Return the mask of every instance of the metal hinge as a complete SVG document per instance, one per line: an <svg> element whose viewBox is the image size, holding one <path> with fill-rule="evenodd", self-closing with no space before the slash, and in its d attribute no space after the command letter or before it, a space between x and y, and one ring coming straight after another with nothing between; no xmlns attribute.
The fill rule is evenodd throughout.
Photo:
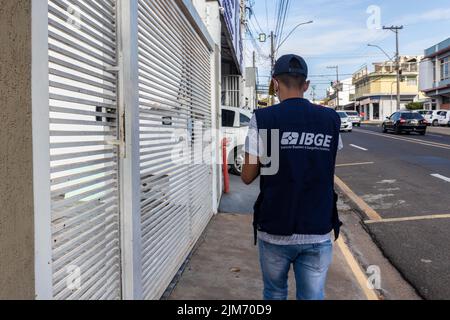
<svg viewBox="0 0 450 320"><path fill-rule="evenodd" d="M122 142L119 140L108 140L106 141L107 145L117 146L121 146Z"/></svg>
<svg viewBox="0 0 450 320"><path fill-rule="evenodd" d="M111 146L115 146L119 148L119 153L121 158L126 158L126 147L125 149L126 136L125 125L126 127L125 120L125 112L123 112L120 117L119 126L122 130L119 130L119 139L114 139L108 140L107 139L106 144Z"/></svg>
<svg viewBox="0 0 450 320"><path fill-rule="evenodd" d="M120 69L119 66L108 66L104 69L106 69L106 71L111 72L119 72Z"/></svg>

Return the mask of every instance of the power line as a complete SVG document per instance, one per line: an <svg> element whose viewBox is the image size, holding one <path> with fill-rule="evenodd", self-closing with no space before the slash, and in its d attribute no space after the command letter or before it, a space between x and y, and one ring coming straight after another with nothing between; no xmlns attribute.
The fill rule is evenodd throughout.
<svg viewBox="0 0 450 320"><path fill-rule="evenodd" d="M252 43L255 49L261 57L262 56L263 56L262 50L258 44L255 39L255 37L251 29L250 28L249 24L246 24L246 28L248 33L249 33L251 40Z"/></svg>
<svg viewBox="0 0 450 320"><path fill-rule="evenodd" d="M281 26L281 28L277 43L277 47L279 47L284 33L284 30L287 18L290 6L290 0L287 0L286 3L283 18Z"/></svg>
<svg viewBox="0 0 450 320"><path fill-rule="evenodd" d="M258 33L264 33L264 31L260 24L258 19L253 9L254 5L254 2L251 2L249 8L248 6L249 12L249 19L253 24L252 17L256 24L258 26L254 28L257 29ZM254 24L253 25L254 27Z"/></svg>
<svg viewBox="0 0 450 320"><path fill-rule="evenodd" d="M265 0L266 17L267 23L267 30L269 30L269 16L268 11L269 13L268 6L268 0Z"/></svg>
<svg viewBox="0 0 450 320"><path fill-rule="evenodd" d="M280 29L283 15L286 2L286 0L281 0L279 3L277 10L277 14L275 32L275 36L278 36L279 34Z"/></svg>
<svg viewBox="0 0 450 320"><path fill-rule="evenodd" d="M279 46L284 29L288 13L288 9L290 4L290 0L282 0L279 4L277 18L277 24L275 30L275 35L277 38L275 47Z"/></svg>

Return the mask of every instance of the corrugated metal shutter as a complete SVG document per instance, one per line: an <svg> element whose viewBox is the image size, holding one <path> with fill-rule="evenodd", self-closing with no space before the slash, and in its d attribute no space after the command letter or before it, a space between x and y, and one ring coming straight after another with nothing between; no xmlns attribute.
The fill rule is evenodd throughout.
<svg viewBox="0 0 450 320"><path fill-rule="evenodd" d="M210 155L204 156L202 148L210 140L211 116L211 81L210 77L211 53L175 0L139 0L139 68L141 173L142 191L142 254L144 298L149 299L159 299L163 293L203 231L212 214L212 184ZM193 164L194 159L202 159L207 164ZM201 148L194 148L194 143L200 143ZM172 161L175 153L180 161Z"/></svg>
<svg viewBox="0 0 450 320"><path fill-rule="evenodd" d="M116 0L85 0L79 1L49 0L49 11L50 124L52 205L53 269L53 290L55 299L121 299L120 236L118 178L118 148L112 143L118 136L117 91L117 75L111 68L116 66Z"/></svg>

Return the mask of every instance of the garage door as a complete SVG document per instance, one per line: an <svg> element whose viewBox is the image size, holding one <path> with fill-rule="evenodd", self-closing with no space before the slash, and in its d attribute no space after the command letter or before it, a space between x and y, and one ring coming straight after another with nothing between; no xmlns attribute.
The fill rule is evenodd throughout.
<svg viewBox="0 0 450 320"><path fill-rule="evenodd" d="M211 53L175 0L139 0L139 72L141 173L142 259L144 298L149 299L159 299L201 234L212 215L212 181L210 152L204 152L211 138Z"/></svg>

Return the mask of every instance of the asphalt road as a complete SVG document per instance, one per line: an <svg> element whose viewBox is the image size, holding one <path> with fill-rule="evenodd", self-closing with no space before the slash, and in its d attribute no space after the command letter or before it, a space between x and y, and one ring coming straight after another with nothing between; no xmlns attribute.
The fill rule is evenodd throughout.
<svg viewBox="0 0 450 320"><path fill-rule="evenodd" d="M336 174L360 197L380 215L382 219L402 219L366 224L369 230L385 255L425 299L450 299L450 136L431 134L423 137L418 135L407 135L381 134L381 128L373 126L364 126L351 133L343 134L345 149L339 154ZM434 215L441 215L441 218L427 219Z"/></svg>

